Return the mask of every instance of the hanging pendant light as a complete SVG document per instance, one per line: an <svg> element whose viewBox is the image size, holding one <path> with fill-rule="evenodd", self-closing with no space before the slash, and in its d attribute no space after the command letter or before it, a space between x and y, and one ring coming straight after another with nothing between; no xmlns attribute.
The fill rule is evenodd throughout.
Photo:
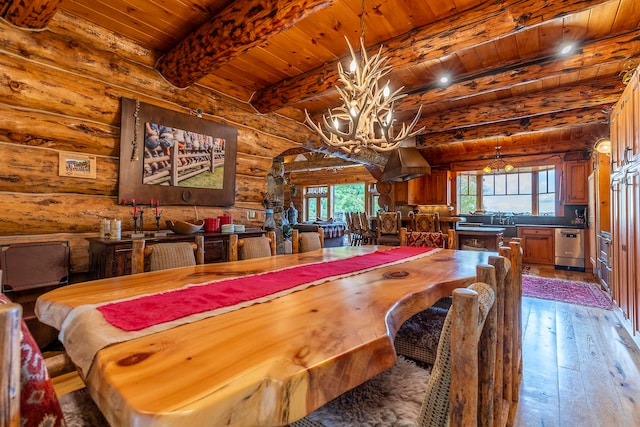
<svg viewBox="0 0 640 427"><path fill-rule="evenodd" d="M496 158L492 160L489 164L481 170L486 174L491 174L495 168L495 173L499 173L501 168L506 174L514 170L514 166L506 162L501 158L501 154L500 152L501 146L496 145L495 150L496 148Z"/></svg>
<svg viewBox="0 0 640 427"><path fill-rule="evenodd" d="M346 71L340 62L337 67L341 86L336 88L342 102L341 106L330 109L322 119L322 123L313 121L305 109L306 122L321 138L328 145L339 148L348 153L355 153L366 147L378 152L387 152L395 149L405 140L421 133L424 127L414 131L421 114L421 106L412 122L408 125L403 123L397 135L394 127L396 120L394 113L395 102L405 97L401 92L403 86L392 92L388 80L384 85L380 82L393 69L387 64L388 58L382 56L382 46L372 58L367 55L364 38L364 0L362 0L360 58L358 59L348 39L345 37L351 56L351 61Z"/></svg>

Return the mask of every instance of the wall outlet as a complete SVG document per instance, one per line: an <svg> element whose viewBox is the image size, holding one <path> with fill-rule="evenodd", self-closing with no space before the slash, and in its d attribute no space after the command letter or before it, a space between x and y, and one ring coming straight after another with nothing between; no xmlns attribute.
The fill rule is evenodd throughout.
<svg viewBox="0 0 640 427"><path fill-rule="evenodd" d="M252 210L249 210L247 213L247 219L255 219L256 217L256 212Z"/></svg>

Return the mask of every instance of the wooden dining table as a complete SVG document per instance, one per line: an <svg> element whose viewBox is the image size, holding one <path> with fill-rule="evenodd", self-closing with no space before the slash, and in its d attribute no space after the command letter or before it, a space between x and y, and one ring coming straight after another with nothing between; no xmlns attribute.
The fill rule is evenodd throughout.
<svg viewBox="0 0 640 427"><path fill-rule="evenodd" d="M451 293L454 288L467 286L474 281L477 264L486 264L491 253L438 249L421 258L376 268L332 280L264 302L188 323L141 337L108 345L97 352L89 370L81 372L90 393L110 424L120 426L279 426L297 420L334 398L392 366L396 359L393 343L394 335L405 320ZM169 291L188 284L262 273L304 264L326 262L389 249L383 246L332 247L305 253L233 262L201 265L104 279L61 287L43 295L37 300L36 313L41 321L61 331L73 310L84 306Z"/></svg>

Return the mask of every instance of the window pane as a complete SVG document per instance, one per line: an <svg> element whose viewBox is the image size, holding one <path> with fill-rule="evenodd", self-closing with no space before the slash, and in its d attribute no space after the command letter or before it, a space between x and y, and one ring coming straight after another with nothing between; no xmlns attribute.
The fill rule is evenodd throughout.
<svg viewBox="0 0 640 427"><path fill-rule="evenodd" d="M498 195L498 194L502 195L506 194L506 175L502 174L503 175L494 175L495 181L494 194Z"/></svg>
<svg viewBox="0 0 640 427"><path fill-rule="evenodd" d="M482 183L483 185L482 190L482 194L485 195L490 195L494 194L495 179L495 175L485 175L483 176L482 177Z"/></svg>
<svg viewBox="0 0 640 427"><path fill-rule="evenodd" d="M506 193L509 194L519 194L519 174L508 174L507 176L506 174L507 185L507 189Z"/></svg>
<svg viewBox="0 0 640 427"><path fill-rule="evenodd" d="M327 197L324 197L320 198L320 213L319 217L324 220L326 220L329 218L328 213L328 199Z"/></svg>
<svg viewBox="0 0 640 427"><path fill-rule="evenodd" d="M487 196L483 197L483 209L490 212L521 212L530 213L532 210L532 200L530 195L499 195L495 196Z"/></svg>
<svg viewBox="0 0 640 427"><path fill-rule="evenodd" d="M459 206L459 212L463 214L464 214L475 211L477 208L477 204L476 196L460 196Z"/></svg>
<svg viewBox="0 0 640 427"><path fill-rule="evenodd" d="M364 212L365 208L365 183L355 183L353 184L334 185L333 190L334 197L333 200L333 207L334 211L332 214L333 219L337 219L337 213L344 212Z"/></svg>
<svg viewBox="0 0 640 427"><path fill-rule="evenodd" d="M548 184L548 176L547 171L539 171L538 176L538 189L539 193L548 193L549 189Z"/></svg>
<svg viewBox="0 0 640 427"><path fill-rule="evenodd" d="M309 198L308 200L307 198L308 206L308 211L307 209L308 215L308 220L315 220L318 216L317 203L317 199L315 198Z"/></svg>
<svg viewBox="0 0 640 427"><path fill-rule="evenodd" d="M555 193L551 193L547 194L540 194L538 200L539 207L538 208L538 215L555 215Z"/></svg>
<svg viewBox="0 0 640 427"><path fill-rule="evenodd" d="M518 174L519 178L519 194L533 194L532 181L532 173L520 173Z"/></svg>

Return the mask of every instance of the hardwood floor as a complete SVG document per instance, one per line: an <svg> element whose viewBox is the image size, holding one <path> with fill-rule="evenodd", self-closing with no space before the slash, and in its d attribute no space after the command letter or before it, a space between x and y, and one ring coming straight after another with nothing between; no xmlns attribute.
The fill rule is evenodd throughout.
<svg viewBox="0 0 640 427"><path fill-rule="evenodd" d="M640 426L640 351L620 322L614 311L525 297L523 301L523 374L517 412L515 416L514 425L519 427L530 426L558 427L607 426L625 427ZM594 281L592 274L557 270L552 267L530 266L528 274L557 278Z"/></svg>

